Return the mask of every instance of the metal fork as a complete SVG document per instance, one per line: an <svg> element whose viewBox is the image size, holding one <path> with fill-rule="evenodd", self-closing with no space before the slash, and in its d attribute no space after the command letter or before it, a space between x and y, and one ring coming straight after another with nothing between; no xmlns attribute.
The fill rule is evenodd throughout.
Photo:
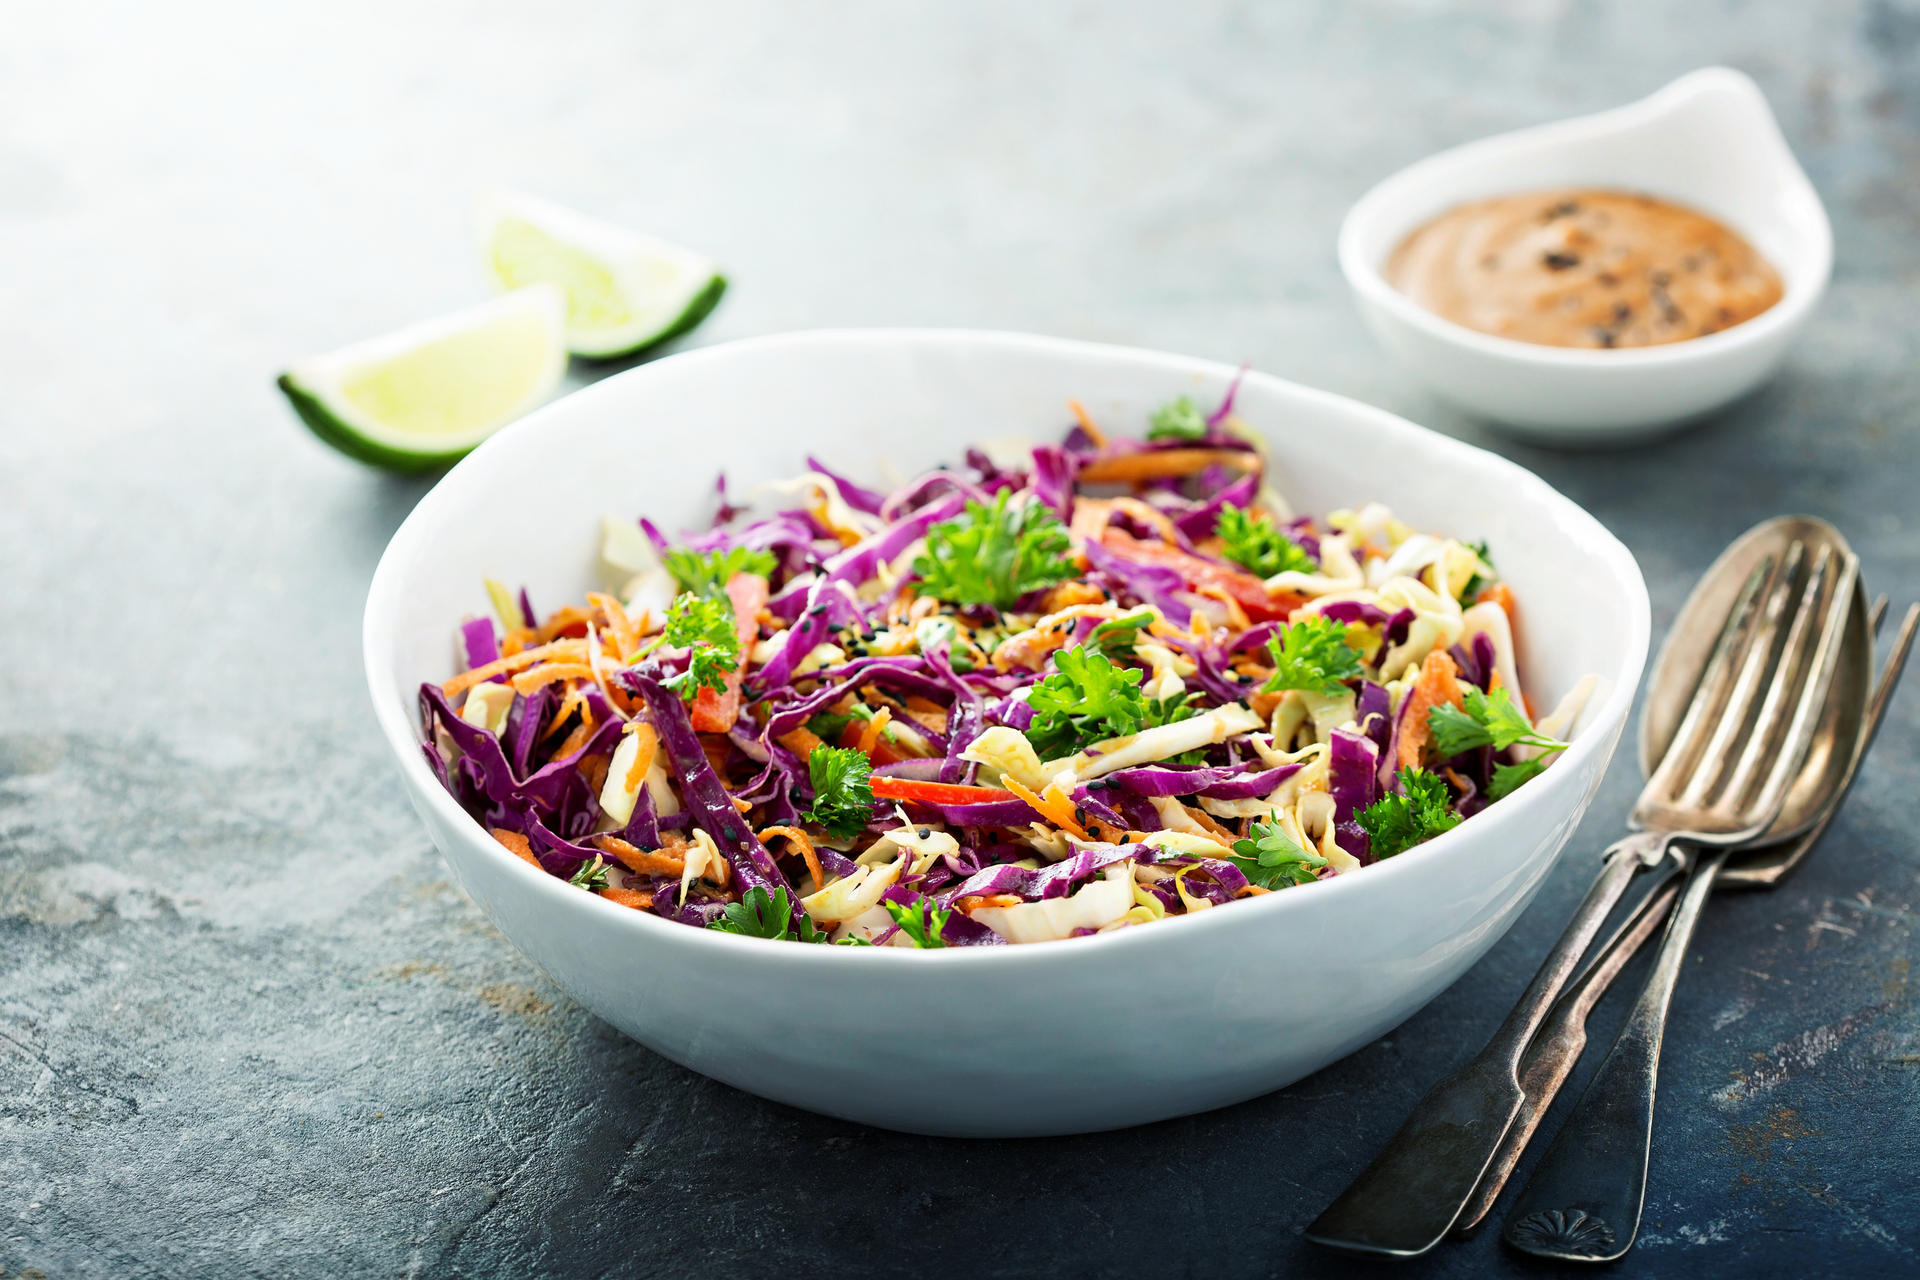
<svg viewBox="0 0 1920 1280"><path fill-rule="evenodd" d="M1673 916L1651 971L1620 1034L1510 1212L1504 1233L1508 1242L1522 1251L1556 1259L1601 1262L1620 1258L1632 1247L1642 1212L1652 1132L1653 1109L1667 1008L1696 924L1731 849L1723 845L1710 853L1703 851ZM1799 703L1789 735L1819 716L1827 694L1820 661L1830 648L1836 652L1854 592L1852 556L1847 556L1834 592L1822 611L1821 588L1832 558L1823 553L1801 598L1779 667L1792 674L1794 646L1819 625L1822 633L1808 668L1807 691L1819 686L1821 704ZM1778 720L1785 702L1776 705L1777 679L1744 754L1725 780L1722 804L1738 803L1737 789L1749 785L1758 768L1749 764L1754 742ZM1824 611L1824 623L1814 623L1815 613Z"/></svg>
<svg viewBox="0 0 1920 1280"><path fill-rule="evenodd" d="M1521 1108L1525 1097L1517 1078L1521 1058L1569 976L1636 874L1671 858L1686 862L1685 846L1730 849L1760 836L1776 818L1808 748L1827 694L1859 563L1850 553L1837 562L1824 548L1802 592L1797 589L1805 546L1795 541L1780 563L1769 557L1750 575L1724 625L1675 740L1634 807L1636 823L1647 827L1609 846L1601 872L1521 1000L1478 1058L1431 1089L1387 1146L1305 1233L1315 1243L1357 1252L1413 1257L1435 1246L1452 1228ZM1795 618L1783 643L1779 631L1791 607Z"/></svg>
<svg viewBox="0 0 1920 1280"><path fill-rule="evenodd" d="M1649 889L1641 902L1599 951L1599 956L1570 984L1526 1052L1518 1077L1524 1097L1523 1106L1451 1233L1460 1238L1476 1230L1498 1198L1513 1169L1586 1046L1586 1019L1621 971L1665 921L1681 889L1676 868Z"/></svg>
<svg viewBox="0 0 1920 1280"><path fill-rule="evenodd" d="M1527 1051L1519 1076L1526 1101L1470 1202L1451 1232L1461 1238L1478 1227L1499 1197L1510 1174L1585 1047L1585 1017L1666 914L1680 888L1663 883L1648 891L1647 899L1602 951L1602 957L1572 983ZM1827 831L1874 739L1920 625L1920 604L1908 609L1870 698L1857 744L1838 786L1804 834L1742 853L1716 877L1715 887L1773 887L1803 861ZM1884 594L1875 600L1865 621L1869 637L1877 635L1889 601Z"/></svg>

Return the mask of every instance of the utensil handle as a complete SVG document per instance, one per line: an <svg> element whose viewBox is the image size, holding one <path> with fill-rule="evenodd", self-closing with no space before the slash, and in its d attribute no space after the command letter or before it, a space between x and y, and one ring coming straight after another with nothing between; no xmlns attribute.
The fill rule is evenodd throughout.
<svg viewBox="0 0 1920 1280"><path fill-rule="evenodd" d="M1585 1024L1588 1015L1621 971L1664 922L1680 889L1670 876L1651 887L1642 902L1601 949L1600 957L1571 983L1526 1051L1517 1077L1524 1096L1520 1109L1473 1194L1451 1231L1457 1239L1472 1233L1488 1214L1587 1043Z"/></svg>
<svg viewBox="0 0 1920 1280"><path fill-rule="evenodd" d="M1655 963L1625 1025L1509 1215L1504 1231L1507 1242L1523 1252L1562 1260L1604 1262L1624 1256L1636 1237L1644 1198L1658 1068L1668 1006L1697 922L1714 882L1730 851L1724 850L1697 864L1672 918Z"/></svg>
<svg viewBox="0 0 1920 1280"><path fill-rule="evenodd" d="M1668 839L1658 833L1637 833L1609 846L1604 866L1562 936L1518 1004L1482 1052L1465 1067L1435 1084L1379 1155L1306 1230L1308 1240L1349 1251L1400 1256L1421 1254L1443 1239L1471 1195L1519 1109L1522 1096L1517 1080L1518 1061L1566 980L1635 874L1664 856Z"/></svg>

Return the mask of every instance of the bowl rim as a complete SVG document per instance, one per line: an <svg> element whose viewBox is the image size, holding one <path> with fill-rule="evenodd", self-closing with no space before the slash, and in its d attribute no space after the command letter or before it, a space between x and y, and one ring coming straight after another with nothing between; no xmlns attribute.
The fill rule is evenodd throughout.
<svg viewBox="0 0 1920 1280"><path fill-rule="evenodd" d="M1337 240L1337 255L1343 275L1359 297L1428 336L1488 357L1548 368L1591 370L1623 370L1666 367L1708 360L1767 342L1798 327L1823 295L1832 275L1832 222L1816 189L1787 145L1765 96L1751 78L1733 68L1715 65L1690 72L1639 99L1617 107L1488 136L1433 153L1387 176L1362 195L1344 216ZM1753 99L1762 112L1760 133L1774 146L1774 162L1789 183L1803 190L1815 219L1801 248L1809 252L1812 269L1803 285L1785 279L1781 301L1747 321L1707 336L1654 346L1613 349L1568 348L1527 342L1480 332L1431 312L1391 285L1361 245L1374 226L1399 203L1428 182L1516 152L1627 131L1655 121L1698 94L1727 87Z"/></svg>
<svg viewBox="0 0 1920 1280"><path fill-rule="evenodd" d="M1540 781L1403 855L1367 867L1367 874L1317 882L1311 899L1276 892L1236 907L1225 924L1209 911L1157 922L1156 930L1132 928L1070 940L1075 946L965 946L940 949L941 964L1073 964L1110 950L1199 935L1198 930L1253 925L1256 911L1280 914L1311 910L1324 894L1368 892L1364 884L1385 885L1477 840L1497 840L1534 808L1580 808L1574 764L1615 745L1637 693L1650 644L1650 599L1633 554L1591 514L1519 464L1358 400L1221 362L1132 347L995 330L890 328L798 330L747 338L686 351L635 367L561 398L505 428L445 474L403 520L381 557L368 590L362 630L363 656L375 716L408 786L449 831L459 833L521 881L519 891L541 896L553 909L615 912L642 933L680 946L763 947L766 941L687 926L582 893L511 854L468 814L428 769L409 711L419 699L398 689L389 661L400 589L410 568L424 561L432 527L461 506L460 479L474 474L508 442L535 434L556 418L597 411L597 404L672 367L677 371L795 345L892 343L969 344L1079 356L1095 355L1164 367L1170 374L1211 376L1224 384L1236 375L1312 404L1369 418L1390 433L1413 437L1501 474L1508 491L1529 493L1584 527L1598 561L1612 572L1628 614L1629 645L1614 671L1600 673L1613 684L1581 735ZM785 964L839 964L811 953L892 953L892 958L843 963L917 964L929 962L916 948L816 946L768 952ZM1189 934L1164 933L1177 925Z"/></svg>

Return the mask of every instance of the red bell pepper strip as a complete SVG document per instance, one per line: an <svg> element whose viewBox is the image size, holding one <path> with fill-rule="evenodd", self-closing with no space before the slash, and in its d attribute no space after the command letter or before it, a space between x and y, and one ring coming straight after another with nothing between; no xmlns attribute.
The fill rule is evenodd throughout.
<svg viewBox="0 0 1920 1280"><path fill-rule="evenodd" d="M872 794L878 799L922 802L937 805L959 805L1004 802L1018 798L1010 791L997 788L948 784L877 776L870 779Z"/></svg>
<svg viewBox="0 0 1920 1280"><path fill-rule="evenodd" d="M741 644L740 665L725 677L726 689L722 693L703 686L699 691L691 710L693 728L701 732L726 733L732 728L739 715L741 683L748 663L748 653L759 634L758 615L769 599L769 585L766 578L756 574L737 573L726 583L726 591L735 613L737 631Z"/></svg>

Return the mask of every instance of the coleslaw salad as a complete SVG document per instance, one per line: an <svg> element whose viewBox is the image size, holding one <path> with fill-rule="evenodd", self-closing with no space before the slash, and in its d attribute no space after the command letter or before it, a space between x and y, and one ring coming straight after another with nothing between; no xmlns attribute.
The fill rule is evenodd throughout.
<svg viewBox="0 0 1920 1280"><path fill-rule="evenodd" d="M1232 390L1211 414L1179 399L1155 412L1140 438L1105 431L1076 404L1065 440L1012 456L998 448L880 494L819 463L779 489L796 505L760 519L743 518L722 487L714 529L672 540L647 521L608 520L601 555L625 580L542 618L525 595L489 583L495 614L458 627L459 676L421 689L425 756L444 786L508 850L582 890L689 925L797 942L932 948L1052 941L1144 925L1366 869L1470 818L1551 766L1596 690L1590 677L1544 717L1521 694L1513 641L1516 604L1485 548L1407 528L1378 504L1297 519L1270 486L1260 438L1234 416Z"/></svg>

